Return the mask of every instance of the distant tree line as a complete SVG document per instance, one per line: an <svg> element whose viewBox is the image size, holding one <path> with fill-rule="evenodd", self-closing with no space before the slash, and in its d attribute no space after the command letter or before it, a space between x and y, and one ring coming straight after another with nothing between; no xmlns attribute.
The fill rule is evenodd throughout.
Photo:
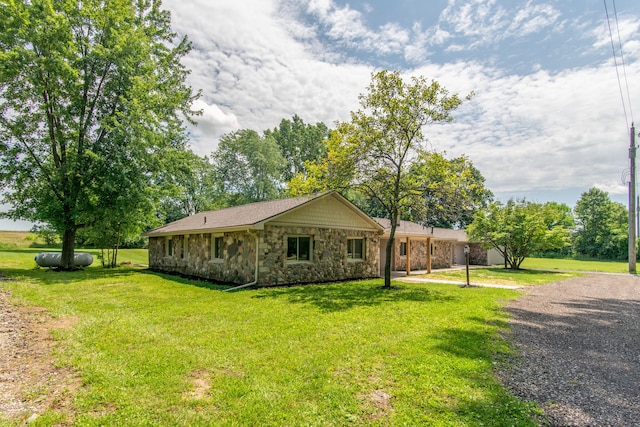
<svg viewBox="0 0 640 427"><path fill-rule="evenodd" d="M573 210L568 205L551 202L543 204L511 199L506 203L492 202L487 209L478 210L474 215L474 220L467 230L473 239L484 243L487 248L494 248L500 252L505 260L505 266L517 270L525 258L534 255L541 256L591 258L614 260L628 260L628 212L624 205L612 201L605 191L593 187L589 191L582 193Z"/></svg>

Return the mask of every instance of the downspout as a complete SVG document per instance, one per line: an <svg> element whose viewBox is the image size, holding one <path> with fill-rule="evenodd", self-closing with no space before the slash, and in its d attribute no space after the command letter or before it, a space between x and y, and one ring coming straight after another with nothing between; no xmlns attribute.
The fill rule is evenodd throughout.
<svg viewBox="0 0 640 427"><path fill-rule="evenodd" d="M256 253L255 266L254 270L255 272L253 281L248 283L237 286L223 290L225 292L233 291L252 286L258 284L259 270L259 234L253 234L251 230L247 229L248 234L255 237L256 245L255 243Z"/></svg>

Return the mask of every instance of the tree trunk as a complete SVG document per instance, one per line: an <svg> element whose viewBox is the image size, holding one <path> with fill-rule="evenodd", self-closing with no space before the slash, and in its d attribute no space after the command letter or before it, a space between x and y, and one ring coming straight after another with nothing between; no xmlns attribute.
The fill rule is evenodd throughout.
<svg viewBox="0 0 640 427"><path fill-rule="evenodd" d="M397 212L393 212L390 216L391 225L390 236L386 248L385 274L384 277L384 288L391 288L391 262L392 250L395 238L395 232L397 225L398 220L398 216Z"/></svg>
<svg viewBox="0 0 640 427"><path fill-rule="evenodd" d="M387 242L386 247L386 255L384 275L384 288L391 288L391 257L394 240L394 238L390 238Z"/></svg>
<svg viewBox="0 0 640 427"><path fill-rule="evenodd" d="M61 261L60 270L70 271L75 269L74 256L75 237L76 233L76 228L72 229L66 229L63 234Z"/></svg>

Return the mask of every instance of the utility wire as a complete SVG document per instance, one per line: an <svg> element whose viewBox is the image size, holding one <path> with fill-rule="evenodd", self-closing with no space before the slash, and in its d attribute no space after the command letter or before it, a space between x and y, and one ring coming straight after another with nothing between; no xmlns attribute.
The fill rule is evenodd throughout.
<svg viewBox="0 0 640 427"><path fill-rule="evenodd" d="M613 38L608 10L607 4L606 0L603 0L606 14L611 44L613 53L613 57L615 66L619 89L624 113L625 119L627 125L627 129L630 129L629 124L624 96L618 67L617 58Z"/></svg>
<svg viewBox="0 0 640 427"><path fill-rule="evenodd" d="M616 25L617 34L621 60L622 64L624 78L627 94L627 98L632 124L634 121L634 117L633 113L631 100L630 96L628 80L627 79L626 66L624 58L619 28L618 21L617 11L616 7L615 0L612 0Z"/></svg>

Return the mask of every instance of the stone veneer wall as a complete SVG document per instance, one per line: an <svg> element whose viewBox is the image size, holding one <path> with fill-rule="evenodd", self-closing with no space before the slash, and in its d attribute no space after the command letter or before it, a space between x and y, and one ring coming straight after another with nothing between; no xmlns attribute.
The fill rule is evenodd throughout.
<svg viewBox="0 0 640 427"><path fill-rule="evenodd" d="M453 247L453 242L432 240L433 249L433 253L431 257L431 264L433 269L443 268L447 268L451 266L451 259ZM411 240L411 270L423 270L427 269L427 242L424 240ZM395 271L401 271L406 270L406 256L400 256L400 242L407 242L404 238L399 238L394 241Z"/></svg>
<svg viewBox="0 0 640 427"><path fill-rule="evenodd" d="M432 257L432 268L436 269L443 268L447 268L451 267L452 262L452 258L454 243L449 241L434 241L434 251Z"/></svg>
<svg viewBox="0 0 640 427"><path fill-rule="evenodd" d="M488 251L482 247L482 243L470 243L470 256L469 261L471 265L488 265Z"/></svg>
<svg viewBox="0 0 640 427"><path fill-rule="evenodd" d="M379 235L375 232L307 227L273 226L267 225L264 231L256 231L259 237L259 285L268 286L287 284L319 282L378 277L379 247ZM253 281L256 256L255 237L246 232L224 233L223 259L212 259L211 251L212 237L210 233L171 237L174 250L173 255L166 256L166 237L149 237L149 267L154 270L170 272L224 282L241 284ZM313 238L312 262L291 262L286 260L287 236L308 236ZM365 238L365 260L347 260L347 242L348 238ZM184 238L188 238L188 249L186 254L183 253Z"/></svg>
<svg viewBox="0 0 640 427"><path fill-rule="evenodd" d="M259 271L259 283L264 286L270 286L286 284L319 282L378 277L379 249L379 236L376 232L310 227L283 226L267 225L260 240ZM287 244L287 236L312 236L312 261L292 262L286 260ZM347 260L347 242L348 238L365 238L365 260Z"/></svg>
<svg viewBox="0 0 640 427"><path fill-rule="evenodd" d="M209 233L188 235L170 236L174 250L171 256L166 256L166 237L149 237L149 265L151 269L199 277L216 281L241 284L250 282L254 280L255 251L255 237L250 235L246 232L233 232L222 235ZM223 259L212 259L212 236L224 237ZM188 245L187 254L183 251L185 238L188 239Z"/></svg>
<svg viewBox="0 0 640 427"><path fill-rule="evenodd" d="M412 270L425 270L427 267L427 242L423 240L422 241L410 240L411 261L410 266ZM406 238L396 238L394 244L394 263L396 271L406 271L406 266L407 256L400 256L400 246L402 242L406 243Z"/></svg>

